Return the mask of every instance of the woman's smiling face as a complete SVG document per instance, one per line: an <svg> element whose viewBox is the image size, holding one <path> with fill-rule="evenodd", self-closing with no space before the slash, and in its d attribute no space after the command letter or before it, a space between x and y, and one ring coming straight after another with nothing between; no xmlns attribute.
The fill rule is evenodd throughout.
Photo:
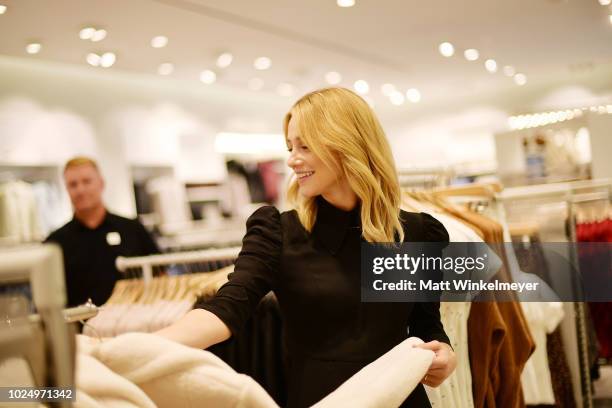
<svg viewBox="0 0 612 408"><path fill-rule="evenodd" d="M299 130L298 120L294 115L288 123L287 134L287 144L290 155L287 161L288 166L295 172L299 186L299 193L308 197L315 197L319 195L335 195L333 191L339 188L339 182L337 174L331 169L324 164L322 160L311 151L307 145L302 141Z"/></svg>

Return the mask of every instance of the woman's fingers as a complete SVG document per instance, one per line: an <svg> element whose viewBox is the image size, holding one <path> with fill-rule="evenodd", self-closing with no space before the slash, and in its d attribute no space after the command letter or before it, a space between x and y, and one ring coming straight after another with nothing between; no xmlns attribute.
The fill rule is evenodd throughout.
<svg viewBox="0 0 612 408"><path fill-rule="evenodd" d="M426 376L422 379L422 383L431 387L438 387L451 373L453 371L456 364L454 354L451 348L446 344L435 340L417 345L416 347L433 351L435 354L434 358Z"/></svg>
<svg viewBox="0 0 612 408"><path fill-rule="evenodd" d="M429 372L423 379L421 382L425 385L432 387L436 387L438 386L444 381L445 377L436 373L431 374Z"/></svg>
<svg viewBox="0 0 612 408"><path fill-rule="evenodd" d="M436 352L441 348L441 343L438 341L434 340L429 342L416 345L415 346L415 347L429 350Z"/></svg>

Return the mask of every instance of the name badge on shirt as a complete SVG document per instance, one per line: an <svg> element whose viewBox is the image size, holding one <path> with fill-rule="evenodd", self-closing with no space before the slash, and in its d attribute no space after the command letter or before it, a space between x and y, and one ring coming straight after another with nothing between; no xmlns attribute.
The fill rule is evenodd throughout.
<svg viewBox="0 0 612 408"><path fill-rule="evenodd" d="M119 233L117 232L108 232L106 236L107 243L111 246L115 246L120 244L121 242L121 237Z"/></svg>

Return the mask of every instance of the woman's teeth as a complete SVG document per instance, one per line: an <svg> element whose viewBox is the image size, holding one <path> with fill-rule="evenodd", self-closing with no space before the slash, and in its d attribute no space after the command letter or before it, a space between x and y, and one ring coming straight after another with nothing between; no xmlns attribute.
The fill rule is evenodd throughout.
<svg viewBox="0 0 612 408"><path fill-rule="evenodd" d="M299 179L301 179L309 176L315 173L312 171L308 172L305 172L297 173Z"/></svg>

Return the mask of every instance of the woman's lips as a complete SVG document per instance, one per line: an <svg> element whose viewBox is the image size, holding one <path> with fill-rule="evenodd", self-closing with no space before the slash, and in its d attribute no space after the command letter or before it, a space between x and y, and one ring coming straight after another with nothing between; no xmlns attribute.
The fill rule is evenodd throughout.
<svg viewBox="0 0 612 408"><path fill-rule="evenodd" d="M302 183L309 179L314 173L314 171L310 171L308 172L304 172L296 173L298 179L298 183Z"/></svg>

